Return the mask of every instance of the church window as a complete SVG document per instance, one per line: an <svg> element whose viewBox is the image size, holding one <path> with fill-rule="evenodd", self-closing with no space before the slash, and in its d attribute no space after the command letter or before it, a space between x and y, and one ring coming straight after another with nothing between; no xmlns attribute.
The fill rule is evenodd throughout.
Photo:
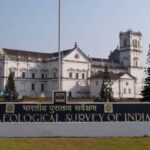
<svg viewBox="0 0 150 150"><path fill-rule="evenodd" d="M126 86L130 85L128 84L130 83L126 82Z"/></svg>
<svg viewBox="0 0 150 150"><path fill-rule="evenodd" d="M25 78L25 72L22 72L22 78Z"/></svg>
<svg viewBox="0 0 150 150"><path fill-rule="evenodd" d="M126 88L124 88L124 94L126 94Z"/></svg>
<svg viewBox="0 0 150 150"><path fill-rule="evenodd" d="M31 90L34 91L35 89L35 84L33 82L31 85Z"/></svg>
<svg viewBox="0 0 150 150"><path fill-rule="evenodd" d="M69 73L69 78L72 78L73 76L72 72Z"/></svg>
<svg viewBox="0 0 150 150"><path fill-rule="evenodd" d="M135 64L136 68L138 65L138 61L136 59Z"/></svg>
<svg viewBox="0 0 150 150"><path fill-rule="evenodd" d="M54 72L53 75L54 78L56 78L56 72Z"/></svg>
<svg viewBox="0 0 150 150"><path fill-rule="evenodd" d="M75 54L75 58L78 59L79 59L79 54Z"/></svg>
<svg viewBox="0 0 150 150"><path fill-rule="evenodd" d="M35 73L32 73L32 78L35 78Z"/></svg>
<svg viewBox="0 0 150 150"><path fill-rule="evenodd" d="M41 91L44 91L44 84L41 84Z"/></svg>
<svg viewBox="0 0 150 150"><path fill-rule="evenodd" d="M53 68L52 71L53 78L56 78L57 72L57 68Z"/></svg>
<svg viewBox="0 0 150 150"><path fill-rule="evenodd" d="M133 60L133 61L134 64L133 64L136 68L138 65L138 58L136 56Z"/></svg>
<svg viewBox="0 0 150 150"><path fill-rule="evenodd" d="M124 47L128 46L127 45L127 39L124 39Z"/></svg>
<svg viewBox="0 0 150 150"><path fill-rule="evenodd" d="M128 91L130 95L131 93L131 89L129 87Z"/></svg>
<svg viewBox="0 0 150 150"><path fill-rule="evenodd" d="M79 77L79 73L76 73L76 79L80 78Z"/></svg>
<svg viewBox="0 0 150 150"><path fill-rule="evenodd" d="M138 40L138 46L140 46L140 42Z"/></svg>
<svg viewBox="0 0 150 150"><path fill-rule="evenodd" d="M44 73L42 73L41 76L42 79L44 79Z"/></svg>
<svg viewBox="0 0 150 150"><path fill-rule="evenodd" d="M48 78L48 75L46 73L45 78Z"/></svg>
<svg viewBox="0 0 150 150"><path fill-rule="evenodd" d="M135 40L135 47L137 47L137 40Z"/></svg>
<svg viewBox="0 0 150 150"><path fill-rule="evenodd" d="M85 75L86 74L82 73L82 79L85 79Z"/></svg>
<svg viewBox="0 0 150 150"><path fill-rule="evenodd" d="M133 46L136 47L138 46L138 41L136 39L131 42L133 42Z"/></svg>

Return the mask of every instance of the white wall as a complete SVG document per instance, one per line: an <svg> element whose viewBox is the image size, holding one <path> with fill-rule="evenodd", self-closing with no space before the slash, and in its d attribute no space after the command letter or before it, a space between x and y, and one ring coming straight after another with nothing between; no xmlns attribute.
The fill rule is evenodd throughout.
<svg viewBox="0 0 150 150"><path fill-rule="evenodd" d="M135 80L133 78L129 77L130 76L126 74L122 76L120 82L120 94L121 98L135 98L135 89L136 91L135 87L136 89L135 84ZM129 93L129 88L131 91L131 93ZM127 92L124 92L124 88L126 91Z"/></svg>
<svg viewBox="0 0 150 150"><path fill-rule="evenodd" d="M102 122L84 123L86 122L78 123L69 123L65 122L51 123L35 123L37 122L31 123L24 123L18 122L20 123L0 123L0 129L1 127L0 133L0 137L125 137L146 136L150 136L150 127L149 122Z"/></svg>
<svg viewBox="0 0 150 150"><path fill-rule="evenodd" d="M11 60L7 59L9 60L5 60L5 67L4 69L5 75L3 88L3 90L7 81L7 78L10 72L10 69L15 72L15 79L16 89L19 94L20 99L23 96L41 96L42 92L43 93L46 95L47 95L48 85L48 79L50 72L48 68L47 69L47 64L43 63L28 61L19 61ZM33 92L31 89L31 84L34 83L35 85L35 89ZM45 91L41 91L41 84L44 84ZM22 78L22 72L25 72L25 78ZM32 73L35 73L35 77L33 80L32 77ZM43 73L44 75L44 79L41 78L41 74ZM46 76L47 74L47 78L46 80Z"/></svg>
<svg viewBox="0 0 150 150"><path fill-rule="evenodd" d="M81 51L77 50L79 49L77 48L65 57L63 58L62 67L62 78L63 76L62 83L62 90L64 90L72 93L72 97L82 97L82 96L86 97L89 95L85 93L80 94L77 92L85 92L85 91L89 92L89 87L88 83L87 78L90 77L90 63L87 58L83 55ZM72 74L72 78L69 77L69 73L71 72ZM76 73L78 73L79 77L77 79L76 77ZM84 79L82 79L82 74L84 74ZM78 55L78 57L77 58L74 56Z"/></svg>
<svg viewBox="0 0 150 150"><path fill-rule="evenodd" d="M90 83L90 96L92 97L97 96L95 97L99 97L99 94L101 90L101 86L103 81L101 80L103 79L92 79Z"/></svg>
<svg viewBox="0 0 150 150"><path fill-rule="evenodd" d="M120 79L116 80L111 80L112 84L113 97L117 99L126 98L135 98L135 80L130 77L131 76L124 74L126 75L123 75ZM98 78L96 79L91 79L90 88L90 96L92 97L94 96L99 97L99 93L100 93L103 80L103 79ZM126 93L124 93L124 88L126 89ZM131 93L129 93L129 89L131 89ZM95 83L98 82L98 84ZM128 85L125 84L129 83L128 84Z"/></svg>

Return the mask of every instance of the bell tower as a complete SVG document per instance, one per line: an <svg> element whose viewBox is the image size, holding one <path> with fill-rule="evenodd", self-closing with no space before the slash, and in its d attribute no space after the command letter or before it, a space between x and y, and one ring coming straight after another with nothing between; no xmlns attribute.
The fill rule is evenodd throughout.
<svg viewBox="0 0 150 150"><path fill-rule="evenodd" d="M128 72L129 73L136 78L135 88L135 92L137 97L138 98L142 97L140 95L142 86L143 76L143 70L142 53L141 40L142 36L141 32L135 32L131 30L126 31L128 32L120 32L119 37L120 35L120 50L119 48L120 54L120 62L122 65L122 66L126 68Z"/></svg>

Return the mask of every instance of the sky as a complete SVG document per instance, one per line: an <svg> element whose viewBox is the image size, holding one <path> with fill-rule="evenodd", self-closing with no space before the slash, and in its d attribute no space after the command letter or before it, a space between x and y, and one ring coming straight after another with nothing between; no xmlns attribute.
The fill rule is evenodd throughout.
<svg viewBox="0 0 150 150"><path fill-rule="evenodd" d="M130 29L134 31L141 31L143 36L142 39L142 44L144 55L147 54L148 46L150 43L150 0L61 0L61 50L64 50L73 48L76 41L78 43L78 47L87 55L94 57L103 58L107 58L111 51L115 49L119 43L119 31L126 31ZM58 0L0 0L0 47L3 48L17 49L50 53L58 51Z"/></svg>

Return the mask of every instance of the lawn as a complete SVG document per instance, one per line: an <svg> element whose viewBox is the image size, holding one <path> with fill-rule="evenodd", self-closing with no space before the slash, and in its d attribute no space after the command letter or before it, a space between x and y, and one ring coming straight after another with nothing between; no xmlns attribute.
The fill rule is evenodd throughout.
<svg viewBox="0 0 150 150"><path fill-rule="evenodd" d="M0 138L0 150L143 150L150 150L150 138L148 137L141 137L139 138Z"/></svg>

